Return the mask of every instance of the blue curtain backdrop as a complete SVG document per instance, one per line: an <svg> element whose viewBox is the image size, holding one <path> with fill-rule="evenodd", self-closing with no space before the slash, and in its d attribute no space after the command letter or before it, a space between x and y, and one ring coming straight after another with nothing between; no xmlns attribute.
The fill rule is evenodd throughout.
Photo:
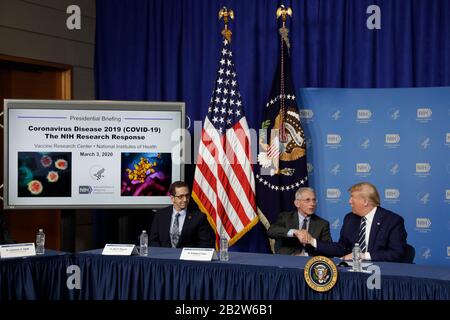
<svg viewBox="0 0 450 320"><path fill-rule="evenodd" d="M277 30L279 26L275 14L277 7L283 3L293 9L293 18L289 20L293 79L296 88L311 87L373 88L404 87L450 86L450 1L446 0L326 0L279 1L267 0L222 0L97 0L95 67L96 99L163 101L185 101L187 114L192 121L204 119L216 76L223 23L218 21L218 11L223 6L233 9L236 17L230 24L233 35L232 47L245 111L250 128L257 128L263 116L263 109L270 90L278 58L279 43ZM371 4L381 8L381 30L369 30L365 22L371 14L365 12ZM99 246L104 244L98 236L107 225L97 216L94 221ZM186 166L186 180L192 179L193 166ZM252 236L251 231L242 243Z"/></svg>

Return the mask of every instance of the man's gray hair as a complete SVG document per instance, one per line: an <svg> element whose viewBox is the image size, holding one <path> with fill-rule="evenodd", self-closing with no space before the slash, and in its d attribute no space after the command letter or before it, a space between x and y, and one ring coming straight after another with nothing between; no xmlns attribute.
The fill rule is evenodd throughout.
<svg viewBox="0 0 450 320"><path fill-rule="evenodd" d="M313 189L309 187L301 187L296 191L295 195L295 199L298 200L302 199L302 195L305 191L309 191L315 194L315 193L314 189Z"/></svg>

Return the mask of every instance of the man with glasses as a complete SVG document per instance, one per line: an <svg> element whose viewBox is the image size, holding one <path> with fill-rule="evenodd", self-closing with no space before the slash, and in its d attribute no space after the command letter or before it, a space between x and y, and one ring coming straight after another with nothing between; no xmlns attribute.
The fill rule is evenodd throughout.
<svg viewBox="0 0 450 320"><path fill-rule="evenodd" d="M190 193L188 185L182 181L175 181L169 188L170 197L173 205L163 209L156 213L154 217L149 238L149 245L157 247L170 247L174 248L193 247L199 247L210 248L214 247L214 233L207 220L206 215L198 211L189 210L188 206L190 198Z"/></svg>
<svg viewBox="0 0 450 320"><path fill-rule="evenodd" d="M301 244L306 241L307 232L311 235L326 242L331 242L330 227L329 222L314 214L317 206L317 202L315 193L313 189L303 187L298 189L295 195L295 199L294 204L297 209L296 211L286 212L280 213L276 221L271 226L268 231L268 237L276 239L275 246L275 253L294 255L316 255L315 250L312 246Z"/></svg>

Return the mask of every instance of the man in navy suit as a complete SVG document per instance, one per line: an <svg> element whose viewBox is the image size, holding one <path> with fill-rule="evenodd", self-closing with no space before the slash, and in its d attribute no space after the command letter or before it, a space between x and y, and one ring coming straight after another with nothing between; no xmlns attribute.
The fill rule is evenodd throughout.
<svg viewBox="0 0 450 320"><path fill-rule="evenodd" d="M173 183L169 188L169 193L173 206L165 208L156 213L154 217L149 238L149 245L157 247L171 247L175 248L192 247L199 247L210 248L214 247L214 234L207 220L206 215L198 211L194 211L188 210L188 206L190 198L190 193L188 185L184 182L178 181Z"/></svg>
<svg viewBox="0 0 450 320"><path fill-rule="evenodd" d="M355 243L359 243L362 252L364 260L402 262L405 256L407 243L406 241L407 235L404 224L404 219L398 215L381 207L379 194L374 185L366 182L362 182L355 185L349 189L350 195L349 203L352 209L352 213L348 213L345 217L341 231L339 241L331 243L315 239L307 232L303 231L303 240L315 247L317 252L324 255L341 257L346 260L351 260L352 256L351 252Z"/></svg>

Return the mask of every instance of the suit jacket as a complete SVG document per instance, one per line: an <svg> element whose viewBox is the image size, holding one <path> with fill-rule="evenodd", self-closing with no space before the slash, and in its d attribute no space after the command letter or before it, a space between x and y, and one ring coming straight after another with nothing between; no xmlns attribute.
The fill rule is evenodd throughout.
<svg viewBox="0 0 450 320"><path fill-rule="evenodd" d="M296 237L288 237L287 232L291 229L299 229L299 219L297 211L292 211L290 212L282 212L268 230L268 236L272 238L276 239L275 249L275 253L284 254L291 254L289 255L300 253L303 249L310 255L316 255L315 248L309 245L303 246ZM330 233L330 229L329 222L314 214L310 216L308 231L314 238L323 240L323 241L328 242L332 241Z"/></svg>
<svg viewBox="0 0 450 320"><path fill-rule="evenodd" d="M3 244L9 244L14 243L14 240L10 237L3 214L0 213L0 245Z"/></svg>
<svg viewBox="0 0 450 320"><path fill-rule="evenodd" d="M372 261L387 261L402 262L406 251L406 243L407 233L404 224L404 219L400 216L392 212L381 207L377 207L371 227L367 251L370 253ZM345 216L338 243L326 243L317 239L317 251L324 255L341 257L352 252L353 245L358 241L358 237L361 218L353 213L349 213Z"/></svg>
<svg viewBox="0 0 450 320"><path fill-rule="evenodd" d="M179 248L188 247L201 247L214 248L214 233L207 220L206 215L198 211L187 210L186 215L182 229L177 247ZM171 206L158 211L154 216L149 239L149 246L162 247L171 247L170 230L173 210L173 206Z"/></svg>

